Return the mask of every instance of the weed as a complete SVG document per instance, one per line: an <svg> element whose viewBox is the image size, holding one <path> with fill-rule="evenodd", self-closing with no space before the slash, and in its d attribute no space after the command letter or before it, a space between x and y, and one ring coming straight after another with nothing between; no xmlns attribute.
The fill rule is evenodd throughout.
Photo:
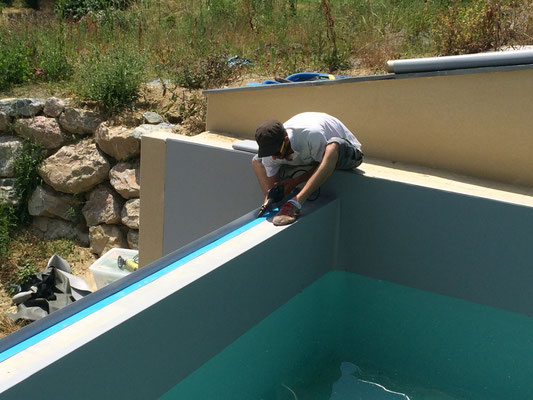
<svg viewBox="0 0 533 400"><path fill-rule="evenodd" d="M46 241L40 242L43 244L43 248L41 251L44 257L48 256L52 254L56 254L65 259L70 257L74 253L75 245L73 241L69 239L58 239L50 241Z"/></svg>
<svg viewBox="0 0 533 400"><path fill-rule="evenodd" d="M77 224L83 221L82 207L83 201L78 194L74 194L72 198L68 207L65 215L67 219L75 224Z"/></svg>
<svg viewBox="0 0 533 400"><path fill-rule="evenodd" d="M113 46L106 52L93 51L83 62L77 76L75 90L81 98L98 102L106 112L113 114L132 105L138 96L141 84L144 78L146 60L143 54L122 46Z"/></svg>
<svg viewBox="0 0 533 400"><path fill-rule="evenodd" d="M30 44L26 41L24 37L16 37L4 34L4 32L0 32L0 90L6 89L15 84L20 84L28 81L31 76L32 70L30 62L30 58L32 52Z"/></svg>
<svg viewBox="0 0 533 400"><path fill-rule="evenodd" d="M57 0L55 5L56 13L60 18L70 18L77 21L88 14L92 12L116 10L117 9L126 9L133 2L130 0Z"/></svg>
<svg viewBox="0 0 533 400"><path fill-rule="evenodd" d="M454 0L447 10L440 14L436 20L434 31L438 51L444 55L481 52L498 48L505 44L510 44L517 35L514 19L516 15L514 11L515 5L514 0L481 0L463 5L459 0Z"/></svg>
<svg viewBox="0 0 533 400"><path fill-rule="evenodd" d="M40 45L37 51L37 55L39 67L37 71L39 71L38 76L46 81L55 82L67 79L73 74L74 69L72 61L74 55L67 45L61 30L59 32L53 31L40 36Z"/></svg>
<svg viewBox="0 0 533 400"><path fill-rule="evenodd" d="M211 55L196 61L192 60L185 60L178 66L175 79L176 83L185 88L192 89L205 89L213 87L219 87L228 83L236 74L238 68L228 66L228 57L223 55Z"/></svg>
<svg viewBox="0 0 533 400"><path fill-rule="evenodd" d="M16 226L16 216L15 207L4 202L0 202L0 259L7 256L9 248L10 240L12 231Z"/></svg>
<svg viewBox="0 0 533 400"><path fill-rule="evenodd" d="M36 274L39 270L31 261L26 261L17 267L17 269L15 275L15 284L19 285L24 283L28 281L32 276L32 275Z"/></svg>
<svg viewBox="0 0 533 400"><path fill-rule="evenodd" d="M15 193L18 200L18 222L21 224L28 224L31 218L28 212L26 205L32 193L39 184L43 181L38 174L38 169L44 160L45 156L44 148L32 139L25 139L15 158L14 167L16 177L15 184Z"/></svg>

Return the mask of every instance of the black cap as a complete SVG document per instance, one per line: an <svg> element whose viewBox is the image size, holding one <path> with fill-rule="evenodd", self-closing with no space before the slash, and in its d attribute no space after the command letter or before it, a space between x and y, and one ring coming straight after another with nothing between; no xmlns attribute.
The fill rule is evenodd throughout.
<svg viewBox="0 0 533 400"><path fill-rule="evenodd" d="M259 146L258 153L258 157L266 157L274 155L278 153L286 135L286 131L281 122L274 120L269 120L264 122L257 128L255 136L257 142Z"/></svg>

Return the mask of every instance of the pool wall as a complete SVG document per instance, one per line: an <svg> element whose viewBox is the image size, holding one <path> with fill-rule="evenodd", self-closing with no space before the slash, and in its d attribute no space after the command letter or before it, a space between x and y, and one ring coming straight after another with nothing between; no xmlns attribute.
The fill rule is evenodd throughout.
<svg viewBox="0 0 533 400"><path fill-rule="evenodd" d="M360 170L355 172L336 171L324 186L322 192L339 198L341 211L338 247L338 264L332 268L348 270L364 275L533 316L533 302L528 287L533 278L533 248L530 244L533 237L533 208L526 206L398 181L366 175ZM164 250L161 254L152 253L156 259L174 250L173 245L185 243L210 232L213 228L213 219L219 224L227 223L237 216L261 205L262 196L250 166L252 154L212 146L205 146L175 138L166 138L166 154L180 154L168 162L165 171L155 171L151 180L161 179L161 175L166 177L164 203L158 203L155 196L143 196L141 214L146 209L164 214L165 222L158 235L147 229L141 234L140 251L150 253L150 248L162 241ZM202 177L197 179L195 160L215 159L220 167L215 169L198 166ZM141 220L141 233L145 227ZM319 232L322 227L315 228Z"/></svg>
<svg viewBox="0 0 533 400"><path fill-rule="evenodd" d="M227 256L229 260L180 289L178 283L169 278L167 285L176 286L175 291L149 307L138 312L131 310L133 315L112 328L95 333L93 339L65 352L64 356L44 366L13 387L9 382L9 374L16 378L19 373L14 356L0 365L0 390L2 399L29 398L37 387L41 397L58 398L58 384L62 393L72 393L76 399L108 399L115 398L148 399L157 398L287 301L321 276L335 264L339 209L338 200L323 200L313 208L309 219L287 228L274 231L271 223L263 222L263 230L274 232L266 239L252 227L245 235L260 235L255 246L243 250L239 248L242 239L233 239L237 243L221 251L220 256L210 256L206 252L207 261L198 261L202 266ZM303 253L292 251L300 242L312 246ZM194 274L198 267L187 270L187 264L176 269L177 273ZM142 302L143 292L134 292L130 295ZM312 227L316 224L323 227L318 234ZM49 339L53 353L54 336ZM26 352L38 351L30 347ZM124 302L118 307L129 307ZM21 363L21 369L29 367Z"/></svg>

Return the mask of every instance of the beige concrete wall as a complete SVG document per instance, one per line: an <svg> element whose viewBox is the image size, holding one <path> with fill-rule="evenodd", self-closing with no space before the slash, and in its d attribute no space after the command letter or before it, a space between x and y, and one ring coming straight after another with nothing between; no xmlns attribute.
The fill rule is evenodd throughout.
<svg viewBox="0 0 533 400"><path fill-rule="evenodd" d="M248 90L225 91L208 93L208 107L207 130L252 138L257 125L265 119L276 118L283 121L299 112L310 111L326 112L340 118L358 137L367 156L436 168L472 176L519 185L533 186L533 103L531 99L533 91L533 69L470 74L338 83L326 83L310 86L270 87Z"/></svg>
<svg viewBox="0 0 533 400"><path fill-rule="evenodd" d="M141 165L140 218L139 241L139 265L144 266L158 259L162 256L164 220L164 194L166 163L166 139L169 135L161 132L142 135L141 158Z"/></svg>

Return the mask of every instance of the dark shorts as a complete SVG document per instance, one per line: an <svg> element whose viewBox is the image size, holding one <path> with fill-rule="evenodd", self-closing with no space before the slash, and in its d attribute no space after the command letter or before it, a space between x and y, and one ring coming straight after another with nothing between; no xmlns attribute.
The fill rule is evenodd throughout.
<svg viewBox="0 0 533 400"><path fill-rule="evenodd" d="M339 155L336 167L336 169L345 170L350 170L355 168L359 166L362 162L364 156L362 152L345 139L334 137L329 140L327 144L334 142L339 145Z"/></svg>

